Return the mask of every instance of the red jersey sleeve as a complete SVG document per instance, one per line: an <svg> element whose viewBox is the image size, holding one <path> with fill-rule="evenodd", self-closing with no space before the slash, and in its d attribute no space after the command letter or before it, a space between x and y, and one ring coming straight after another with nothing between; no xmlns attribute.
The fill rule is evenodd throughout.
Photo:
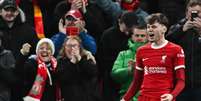
<svg viewBox="0 0 201 101"><path fill-rule="evenodd" d="M138 49L136 55L136 67L135 68L140 71L141 71L145 70L143 68L142 58L140 49Z"/></svg>
<svg viewBox="0 0 201 101"><path fill-rule="evenodd" d="M176 52L176 54L174 64L175 67L173 68L176 70L181 68L185 68L185 64L184 60L185 62L185 57L183 49L180 47L178 47L175 52Z"/></svg>

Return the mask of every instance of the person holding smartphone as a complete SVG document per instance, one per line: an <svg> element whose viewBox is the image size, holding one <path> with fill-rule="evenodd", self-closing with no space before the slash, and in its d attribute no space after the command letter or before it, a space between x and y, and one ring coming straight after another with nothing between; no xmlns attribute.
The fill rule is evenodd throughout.
<svg viewBox="0 0 201 101"><path fill-rule="evenodd" d="M82 45L85 49L89 51L93 54L97 53L96 52L96 40L88 33L86 28L85 27L85 21L84 21L82 13L78 10L72 10L68 11L62 19L61 18L58 25L59 29L59 33L56 34L51 38L55 44L56 51L56 55L61 48L65 38L68 36L79 36L82 40L83 44Z"/></svg>
<svg viewBox="0 0 201 101"><path fill-rule="evenodd" d="M201 81L200 77L201 73L201 56L201 51L200 53L201 47L200 48L201 44L201 1L195 0L197 1L192 1L187 5L186 12L186 18L181 20L180 22L172 26L171 27L167 35L166 36L168 40L180 45L184 50L185 55L186 57L185 61L186 69L186 86L183 92L177 97L177 101L201 101Z"/></svg>

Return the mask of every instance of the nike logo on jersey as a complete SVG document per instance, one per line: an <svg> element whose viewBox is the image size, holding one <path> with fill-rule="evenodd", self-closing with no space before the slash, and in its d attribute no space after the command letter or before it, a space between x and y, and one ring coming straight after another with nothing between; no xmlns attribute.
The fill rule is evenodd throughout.
<svg viewBox="0 0 201 101"><path fill-rule="evenodd" d="M148 60L150 58L143 58L142 61Z"/></svg>

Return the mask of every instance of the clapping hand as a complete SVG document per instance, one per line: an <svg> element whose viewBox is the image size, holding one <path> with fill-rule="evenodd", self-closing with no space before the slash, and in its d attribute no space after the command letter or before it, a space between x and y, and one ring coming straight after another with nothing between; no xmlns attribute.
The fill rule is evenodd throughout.
<svg viewBox="0 0 201 101"><path fill-rule="evenodd" d="M80 61L81 59L81 57L79 49L78 49L74 47L72 47L72 54L71 52L72 56L71 61L72 63L76 63Z"/></svg>
<svg viewBox="0 0 201 101"><path fill-rule="evenodd" d="M128 71L131 75L133 73L133 69L135 64L135 60L131 59L128 61Z"/></svg>

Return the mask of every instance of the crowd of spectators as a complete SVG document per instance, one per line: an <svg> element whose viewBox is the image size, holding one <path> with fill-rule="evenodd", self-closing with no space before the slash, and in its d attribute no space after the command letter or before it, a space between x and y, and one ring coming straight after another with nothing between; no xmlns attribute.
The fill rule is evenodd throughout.
<svg viewBox="0 0 201 101"><path fill-rule="evenodd" d="M141 89L137 89L131 99L129 86L135 78L135 72L140 71L136 66L138 48L147 44L157 43L157 40L151 41L154 35L157 37L157 35L148 33L148 26L156 23L163 27L163 21L156 20L159 14L166 16L169 22L162 31L157 33L163 33L165 42L171 42L175 44L180 45L184 52L185 58L185 71L186 77L184 90L178 91L180 94L173 94L169 92L172 97L168 95L164 95L166 101L201 101L201 79L199 66L201 66L200 55L201 48L199 47L201 43L201 1L197 0L109 0L0 0L0 101L121 101L129 100L136 101L140 95L141 101L145 101L145 97L141 95ZM156 22L150 22L149 16L156 13L157 17L152 19ZM176 87L182 77L176 77L174 84ZM172 73L177 75L177 69ZM177 65L175 62L173 65Z"/></svg>

